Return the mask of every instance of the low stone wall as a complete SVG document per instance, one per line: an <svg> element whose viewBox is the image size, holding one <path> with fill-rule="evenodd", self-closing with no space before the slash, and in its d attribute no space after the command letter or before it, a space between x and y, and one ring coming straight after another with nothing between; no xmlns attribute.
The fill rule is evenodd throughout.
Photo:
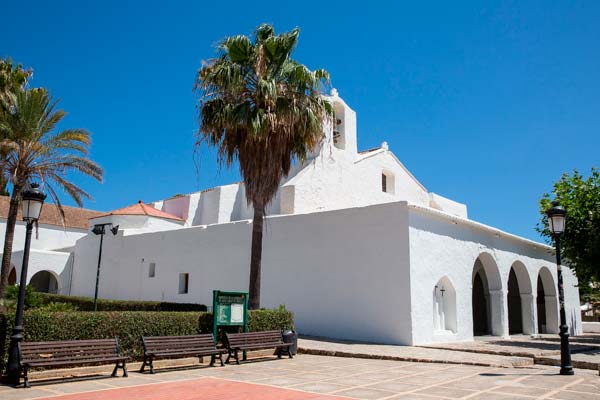
<svg viewBox="0 0 600 400"><path fill-rule="evenodd" d="M582 328L584 333L600 333L600 322L584 322L586 321L582 322Z"/></svg>

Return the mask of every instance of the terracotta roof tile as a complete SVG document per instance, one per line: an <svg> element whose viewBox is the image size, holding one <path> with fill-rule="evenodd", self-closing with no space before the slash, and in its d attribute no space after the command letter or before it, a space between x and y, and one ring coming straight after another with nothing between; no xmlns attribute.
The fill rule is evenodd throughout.
<svg viewBox="0 0 600 400"><path fill-rule="evenodd" d="M175 215L164 212L144 203L140 200L139 202L133 205L93 217L93 218L97 218L102 217L113 215L145 215L159 218L175 220L180 221L184 221L183 219Z"/></svg>
<svg viewBox="0 0 600 400"><path fill-rule="evenodd" d="M82 208L66 206L63 206L65 217L64 226L68 228L74 228L87 230L89 226L88 220L102 214L102 212ZM40 224L53 225L62 227L63 223L57 206L46 202L43 206L39 222ZM0 196L0 218L6 219L8 215L10 200L9 196ZM21 210L19 206L17 221L22 221Z"/></svg>

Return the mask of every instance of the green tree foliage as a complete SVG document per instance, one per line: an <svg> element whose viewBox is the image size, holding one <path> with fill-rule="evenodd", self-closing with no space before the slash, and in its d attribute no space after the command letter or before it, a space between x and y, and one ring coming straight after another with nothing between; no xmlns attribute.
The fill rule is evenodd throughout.
<svg viewBox="0 0 600 400"><path fill-rule="evenodd" d="M5 120L9 114L17 93L24 90L33 72L31 69L26 69L20 64L14 65L11 59L0 59L0 121ZM8 196L7 184L8 182L4 174L0 174L0 195ZM5 159L6 155L0 151L0 159Z"/></svg>
<svg viewBox="0 0 600 400"><path fill-rule="evenodd" d="M556 199L567 211L566 229L561 238L562 256L576 272L580 283L580 291L583 296L590 295L593 290L590 286L591 283L600 282L600 169L593 167L589 176L585 178L576 170L571 174L565 173L554 185L552 195L547 193L543 195L540 201L541 222L537 225L537 230L551 242L551 234L548 228L548 222L545 213L551 206L552 198Z"/></svg>
<svg viewBox="0 0 600 400"><path fill-rule="evenodd" d="M258 27L252 37L241 35L225 38L218 47L218 56L202 66L199 70L195 87L200 96L199 103L200 125L197 145L205 143L216 148L220 162L229 166L237 161L244 184L247 202L253 206L254 211L250 265L249 308L255 309L260 307L260 287L263 220L266 206L272 201L279 187L281 180L287 176L294 161L304 161L310 152L320 143L323 136L323 122L333 117L332 105L320 94L329 81L329 74L323 69L312 71L290 57L297 43L299 34L298 29L276 35L272 25L263 24Z"/></svg>
<svg viewBox="0 0 600 400"><path fill-rule="evenodd" d="M31 180L42 182L44 189L60 211L60 215L64 218L64 214L59 196L59 190L69 195L81 207L85 198L91 198L88 193L70 181L73 172L80 173L101 181L103 173L102 168L87 157L91 142L90 133L83 129L68 129L57 132L57 126L67 113L57 107L57 103L45 89L27 89L16 92L13 100L2 99L3 107L11 111L4 113L0 123L0 154L5 155L0 160L0 170L12 187L12 192L7 220L0 279L0 297L2 299L8 280L14 233L21 192Z"/></svg>

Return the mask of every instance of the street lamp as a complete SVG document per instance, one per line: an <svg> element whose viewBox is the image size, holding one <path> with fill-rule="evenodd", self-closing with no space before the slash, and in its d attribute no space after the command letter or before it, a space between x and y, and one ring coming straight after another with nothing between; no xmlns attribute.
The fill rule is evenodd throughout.
<svg viewBox="0 0 600 400"><path fill-rule="evenodd" d="M574 371L571 362L568 327L566 321L566 317L564 299L564 292L562 270L561 266L560 245L560 238L566 227L566 211L556 200L547 212L549 228L555 241L557 270L558 274L558 286L560 310L560 325L561 351L561 364L560 375L573 375Z"/></svg>
<svg viewBox="0 0 600 400"><path fill-rule="evenodd" d="M96 281L95 287L94 304L94 312L98 311L97 310L97 305L99 282L100 270L101 262L103 241L103 237L106 232L106 227L109 227L110 231L115 235L117 234L119 226L112 227L113 223L104 223L102 224L97 224L93 226L92 232L96 235L100 235L101 239L100 240L99 254L98 259Z"/></svg>
<svg viewBox="0 0 600 400"><path fill-rule="evenodd" d="M26 287L27 283L27 273L32 232L34 223L38 221L46 195L40 190L38 183L31 183L25 188L21 194L22 204L22 215L23 219L26 223L26 235L19 289L16 313L15 319L15 323L10 341L9 356L6 373L4 380L7 383L18 385L20 380L19 344L23 339L23 313Z"/></svg>

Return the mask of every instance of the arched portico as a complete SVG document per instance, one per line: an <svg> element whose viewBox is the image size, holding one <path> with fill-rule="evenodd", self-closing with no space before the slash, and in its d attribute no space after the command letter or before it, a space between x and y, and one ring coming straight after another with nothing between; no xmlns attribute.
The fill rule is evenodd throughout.
<svg viewBox="0 0 600 400"><path fill-rule="evenodd" d="M52 293L57 293L59 289L59 285L57 276L52 272L47 270L43 270L34 274L30 279L29 283L37 292Z"/></svg>
<svg viewBox="0 0 600 400"><path fill-rule="evenodd" d="M502 280L496 263L492 255L488 253L481 253L476 260L474 264L472 276L472 302L473 332L474 336L487 335L506 336L503 322L505 318L504 303L504 294Z"/></svg>
<svg viewBox="0 0 600 400"><path fill-rule="evenodd" d="M535 314L534 305L534 299L530 277L526 267L522 262L516 260L511 267L509 274L507 285L507 305L509 334L535 334L534 323L534 318Z"/></svg>
<svg viewBox="0 0 600 400"><path fill-rule="evenodd" d="M537 279L537 293L536 302L537 324L537 329L538 333L558 333L559 329L557 287L551 272L547 267L542 267L539 271Z"/></svg>

